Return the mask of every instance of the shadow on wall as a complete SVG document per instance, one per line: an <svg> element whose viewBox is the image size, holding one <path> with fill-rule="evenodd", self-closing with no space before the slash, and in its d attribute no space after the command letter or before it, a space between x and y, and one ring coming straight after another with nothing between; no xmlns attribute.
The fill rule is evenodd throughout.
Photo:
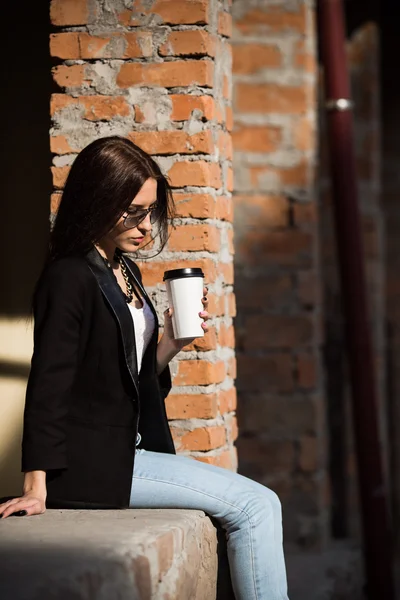
<svg viewBox="0 0 400 600"><path fill-rule="evenodd" d="M250 194L234 195L235 267L235 290L238 316L235 321L237 362L238 416L239 436L237 444L239 461L239 472L269 487L279 494L285 513L285 534L287 541L295 541L304 545L312 545L320 536L319 484L314 475L313 444L318 431L318 405L315 375L317 341L314 322L317 298L317 283L315 279L315 203L299 204L293 197L261 193L257 196ZM301 224L294 223L299 214L303 214Z"/></svg>
<svg viewBox="0 0 400 600"><path fill-rule="evenodd" d="M8 57L3 61L2 96L3 105L2 138L5 142L0 163L1 167L0 188L1 202L0 237L1 266L0 323L0 493L15 493L21 479L20 468L20 446L23 404L29 365L26 358L29 339L23 335L26 328L26 319L30 311L32 292L43 263L47 245L49 226L49 210L51 187L49 136L50 119L49 112L49 102L52 89L51 64L48 47L49 31L49 7L47 2L34 3L24 0L20 3L7 2L8 23L1 37L3 56Z"/></svg>
<svg viewBox="0 0 400 600"><path fill-rule="evenodd" d="M25 1L21 3L8 3L9 19L7 28L2 37L3 49L7 59L3 64L3 104L2 139L6 141L1 161L1 188L2 210L0 223L1 275L3 284L0 299L0 316L25 315L30 308L30 297L44 257L48 233L49 203L51 187L49 136L50 119L49 112L49 99L51 91L51 66L48 47L49 19L47 3L34 3Z"/></svg>

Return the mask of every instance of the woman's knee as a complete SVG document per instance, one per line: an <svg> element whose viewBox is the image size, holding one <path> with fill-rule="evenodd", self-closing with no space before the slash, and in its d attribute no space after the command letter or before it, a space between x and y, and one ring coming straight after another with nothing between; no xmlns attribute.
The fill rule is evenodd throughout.
<svg viewBox="0 0 400 600"><path fill-rule="evenodd" d="M253 492L249 493L244 511L246 514L249 520L253 525L270 520L275 521L276 519L280 519L281 511L281 504L277 495L269 489L267 493L255 493Z"/></svg>
<svg viewBox="0 0 400 600"><path fill-rule="evenodd" d="M272 490L268 488L265 488L265 496L268 500L275 511L278 511L280 514L282 510L281 502L277 494Z"/></svg>

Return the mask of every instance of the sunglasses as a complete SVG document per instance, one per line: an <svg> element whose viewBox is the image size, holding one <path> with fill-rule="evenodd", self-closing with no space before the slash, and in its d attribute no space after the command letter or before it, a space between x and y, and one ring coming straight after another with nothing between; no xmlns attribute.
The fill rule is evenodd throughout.
<svg viewBox="0 0 400 600"><path fill-rule="evenodd" d="M123 219L123 223L126 228L133 228L137 226L144 221L148 214L150 214L150 221L153 225L158 220L159 216L159 205L156 203L144 210L133 210L127 211L122 215Z"/></svg>

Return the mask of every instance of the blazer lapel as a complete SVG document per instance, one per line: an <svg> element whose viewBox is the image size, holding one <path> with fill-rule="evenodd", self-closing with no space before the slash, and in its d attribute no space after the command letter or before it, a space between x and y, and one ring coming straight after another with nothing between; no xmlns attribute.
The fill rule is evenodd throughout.
<svg viewBox="0 0 400 600"><path fill-rule="evenodd" d="M104 260L95 247L94 247L86 254L85 259L89 267L94 275L101 290L116 318L120 331L123 344L126 364L136 391L139 398L138 370L135 338L133 320L121 289L120 289L110 268L105 264Z"/></svg>

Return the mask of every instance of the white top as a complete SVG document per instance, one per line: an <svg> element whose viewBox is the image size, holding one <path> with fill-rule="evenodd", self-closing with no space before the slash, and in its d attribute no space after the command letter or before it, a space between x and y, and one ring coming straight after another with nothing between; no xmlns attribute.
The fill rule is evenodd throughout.
<svg viewBox="0 0 400 600"><path fill-rule="evenodd" d="M130 310L133 320L134 326L136 347L138 371L139 374L140 372L143 357L149 343L155 327L155 321L154 316L149 306L144 298L142 297L143 307L139 308L135 307L134 303L127 304Z"/></svg>

